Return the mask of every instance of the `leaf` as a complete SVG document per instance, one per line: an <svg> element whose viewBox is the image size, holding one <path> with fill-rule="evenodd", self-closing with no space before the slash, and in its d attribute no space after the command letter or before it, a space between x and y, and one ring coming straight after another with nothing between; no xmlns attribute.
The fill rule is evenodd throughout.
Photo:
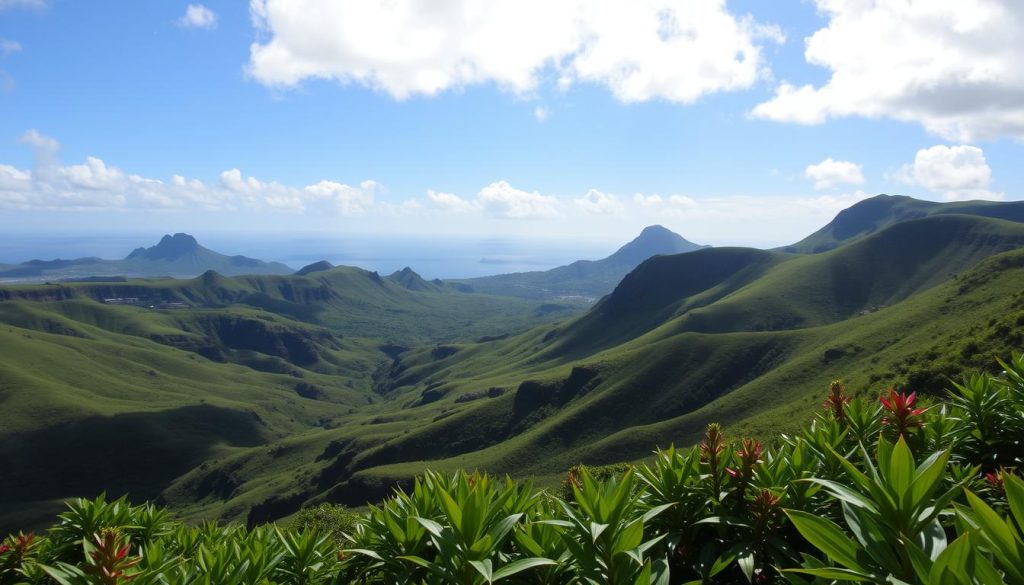
<svg viewBox="0 0 1024 585"><path fill-rule="evenodd" d="M875 580L871 575L846 569L838 568L814 568L812 569L784 569L783 572L791 572L805 574L822 578L842 581L863 582L874 582Z"/></svg>
<svg viewBox="0 0 1024 585"><path fill-rule="evenodd" d="M802 511L786 509L785 512L794 525L804 538L835 561L844 566L860 574L866 574L867 570L857 561L857 552L860 547L841 530L834 522Z"/></svg>
<svg viewBox="0 0 1024 585"><path fill-rule="evenodd" d="M901 435L893 448L889 459L888 482L892 488L898 500L903 500L909 490L914 477L915 465L912 452L904 439ZM881 458L881 447L880 449L880 460Z"/></svg>
<svg viewBox="0 0 1024 585"><path fill-rule="evenodd" d="M535 567L557 565L556 561L550 559L539 557L530 557L521 559L511 562L495 571L493 575L493 581L497 581L518 573Z"/></svg>
<svg viewBox="0 0 1024 585"><path fill-rule="evenodd" d="M745 545L738 548L736 559L737 563L746 578L747 578L748 582L752 582L755 565L755 558L752 550L749 546Z"/></svg>
<svg viewBox="0 0 1024 585"><path fill-rule="evenodd" d="M950 450L934 453L920 465L915 472L915 476L911 486L911 494L912 506L919 507L931 494L939 484L944 474L947 462L950 456Z"/></svg>
<svg viewBox="0 0 1024 585"><path fill-rule="evenodd" d="M1011 512L1017 523L1020 528L1024 530L1024 480L1012 474L1004 474L1004 487Z"/></svg>
<svg viewBox="0 0 1024 585"><path fill-rule="evenodd" d="M470 560L469 564L475 568L489 584L493 581L493 572L491 560L488 558L481 561L475 560Z"/></svg>
<svg viewBox="0 0 1024 585"><path fill-rule="evenodd" d="M419 517L415 517L415 520L433 535L436 537L440 537L443 531L443 527L438 523L432 520L425 518Z"/></svg>
<svg viewBox="0 0 1024 585"><path fill-rule="evenodd" d="M932 565L927 577L927 583L942 583L949 581L944 575L947 571L962 581L968 583L970 582L969 570L974 550L970 541L971 533L967 533L956 539L939 554Z"/></svg>
<svg viewBox="0 0 1024 585"><path fill-rule="evenodd" d="M855 506L866 509L877 514L878 510L874 503L868 498L846 486L830 480L815 478L809 478L801 481L810 482L822 486L837 499L847 502Z"/></svg>

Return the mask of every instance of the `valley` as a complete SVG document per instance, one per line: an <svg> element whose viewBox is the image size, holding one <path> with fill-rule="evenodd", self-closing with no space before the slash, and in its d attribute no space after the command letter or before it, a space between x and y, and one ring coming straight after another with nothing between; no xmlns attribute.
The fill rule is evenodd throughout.
<svg viewBox="0 0 1024 585"><path fill-rule="evenodd" d="M963 371L992 368L993 358L1024 349L1024 230L1020 203L930 204L903 197L879 196L855 205L805 241L775 250L692 247L680 252L682 238L652 227L612 258L552 271L464 281L427 281L411 268L387 275L320 262L292 274L226 276L210 270L190 279L155 278L9 285L0 288L0 463L0 527L8 531L36 525L60 509L63 498L107 493L157 501L187 520L214 518L255 524L290 516L302 507L328 501L357 507L378 500L428 468L439 471L478 470L556 484L570 466L643 460L658 446L695 444L709 422L720 422L735 436L772 437L803 425L831 380L844 379L853 393L870 397L893 385L939 396ZM569 293L601 298L594 304L549 299ZM602 290L613 264L624 276ZM112 299L141 299L130 305Z"/></svg>

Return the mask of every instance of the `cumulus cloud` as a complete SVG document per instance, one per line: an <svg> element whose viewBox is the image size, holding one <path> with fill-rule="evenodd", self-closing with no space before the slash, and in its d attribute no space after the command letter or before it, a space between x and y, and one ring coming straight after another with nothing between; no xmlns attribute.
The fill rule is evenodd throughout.
<svg viewBox="0 0 1024 585"><path fill-rule="evenodd" d="M359 186L355 187L331 181L322 180L318 184L306 186L305 191L318 199L331 201L337 208L342 215L350 216L363 214L374 205L376 196L379 186L376 182L371 180L363 181Z"/></svg>
<svg viewBox="0 0 1024 585"><path fill-rule="evenodd" d="M267 37L251 45L248 72L263 84L290 87L310 78L332 79L342 83L356 83L386 92L398 99L490 82L520 95L535 91L543 78L551 77L563 90L578 82L601 84L626 103L660 99L686 104L712 93L748 88L771 74L762 53L765 44L785 41L780 29L728 11L725 0L620 2L615 0L465 0L438 3L358 1L324 3L319 0L251 0L252 21Z"/></svg>
<svg viewBox="0 0 1024 585"><path fill-rule="evenodd" d="M197 179L174 175L167 181L131 174L97 157L88 156L82 164L65 165L60 161L58 140L29 129L18 141L33 148L36 162L31 171L0 163L0 208L15 209L200 209L211 210L264 209L289 211L298 213L312 211L342 215L358 215L373 207L380 187L375 181L365 181L356 186L325 180L303 187L297 187L244 175L238 168L221 172L218 183L209 185Z"/></svg>
<svg viewBox="0 0 1024 585"><path fill-rule="evenodd" d="M549 218L559 215L556 197L542 195L536 191L528 192L514 188L507 181L499 181L490 184L479 191L476 197L477 203L489 214L496 217L507 219L528 219Z"/></svg>
<svg viewBox="0 0 1024 585"><path fill-rule="evenodd" d="M602 192L596 189L590 189L587 193L580 197L573 200L574 204L581 209L589 213L599 214L610 213L619 213L625 208L615 195Z"/></svg>
<svg viewBox="0 0 1024 585"><path fill-rule="evenodd" d="M210 29L216 26L217 20L217 15L211 10L205 6L200 4L189 4L186 8L185 14L177 21L180 26L188 28Z"/></svg>
<svg viewBox="0 0 1024 585"><path fill-rule="evenodd" d="M427 190L427 198L432 206L442 211L457 213L464 213L476 210L478 207L474 202L464 199L454 194L445 192L438 192L431 190Z"/></svg>
<svg viewBox="0 0 1024 585"><path fill-rule="evenodd" d="M931 132L951 140L970 141L1008 137L1024 140L1024 61L1020 57L1020 39L1024 37L1024 5L1018 0L931 0L918 2L863 0L814 0L818 9L828 20L828 25L806 39L806 62L831 70L830 79L821 86L780 83L773 98L753 108L753 117L805 124L818 124L830 118L851 116L882 117L918 123Z"/></svg>
<svg viewBox="0 0 1024 585"><path fill-rule="evenodd" d="M857 185L865 183L861 165L848 161L838 161L829 157L819 163L810 165L805 170L805 177L815 182L815 190L830 189L841 184L852 184Z"/></svg>
<svg viewBox="0 0 1024 585"><path fill-rule="evenodd" d="M992 172L986 160L982 148L966 145L953 146L937 145L930 148L922 149L917 152L913 163L902 166L897 173L896 178L908 184L918 185L944 195L947 200L1003 199L1003 194L989 191L992 181Z"/></svg>

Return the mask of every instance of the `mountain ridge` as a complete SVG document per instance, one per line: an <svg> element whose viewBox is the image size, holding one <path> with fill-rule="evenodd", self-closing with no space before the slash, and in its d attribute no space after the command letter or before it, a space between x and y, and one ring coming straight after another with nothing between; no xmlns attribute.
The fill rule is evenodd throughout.
<svg viewBox="0 0 1024 585"><path fill-rule="evenodd" d="M468 287L475 292L536 299L553 299L569 297L583 298L592 301L609 293L624 276L643 261L655 255L684 253L707 247L692 242L660 225L645 227L638 236L622 246L609 256L598 260L578 260L570 264L543 271L535 271L505 274L467 279L451 279L446 282Z"/></svg>

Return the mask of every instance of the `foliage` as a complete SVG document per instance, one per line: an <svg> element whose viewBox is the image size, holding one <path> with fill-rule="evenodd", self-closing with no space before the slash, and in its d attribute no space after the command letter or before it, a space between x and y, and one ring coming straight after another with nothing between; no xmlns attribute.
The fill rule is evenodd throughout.
<svg viewBox="0 0 1024 585"><path fill-rule="evenodd" d="M496 582L549 584L796 583L856 582L937 585L1024 584L1024 481L1019 476L1021 414L1024 410L1024 356L1015 356L998 376L973 376L954 386L948 401L919 407L915 395L889 390L877 404L848 397L842 384L832 384L821 413L801 432L768 446L751 439L731 441L720 425L711 424L695 449L662 449L647 465L603 468L601 478L584 466L575 467L566 480L569 498L533 488L531 484L479 474L429 472L361 516L343 507L324 505L301 512L290 527L205 524L191 527L172 520L162 508L101 498L73 501L46 535L10 535L0 546L0 584L270 584L386 583L483 585Z"/></svg>

